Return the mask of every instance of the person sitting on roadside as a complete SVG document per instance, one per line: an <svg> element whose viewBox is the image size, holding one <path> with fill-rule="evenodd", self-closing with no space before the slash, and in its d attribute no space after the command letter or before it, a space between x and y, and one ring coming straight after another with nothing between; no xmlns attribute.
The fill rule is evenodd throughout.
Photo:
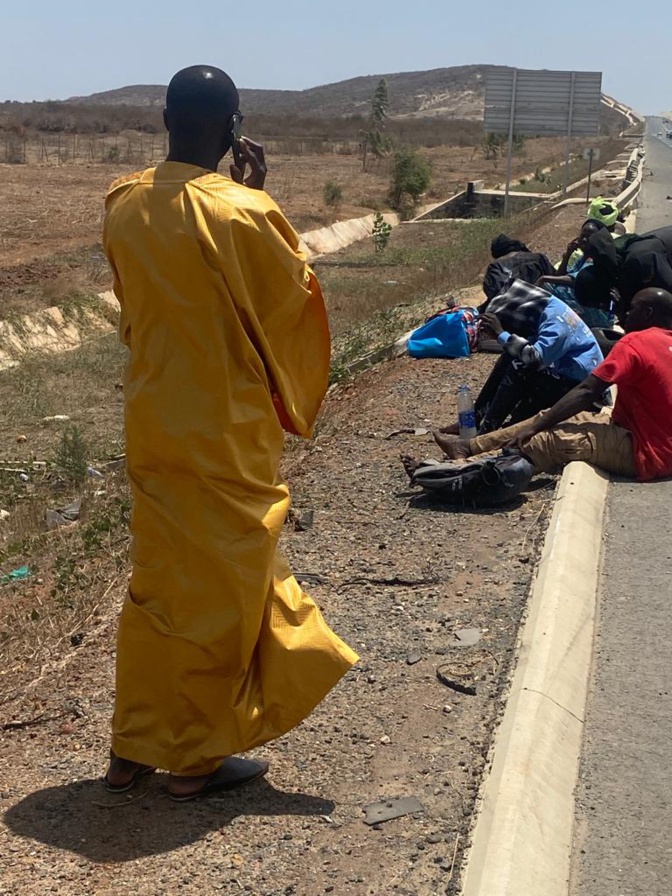
<svg viewBox="0 0 672 896"><path fill-rule="evenodd" d="M490 301L506 289L512 279L518 279L534 284L542 275L554 273L554 268L547 256L540 253L532 252L525 244L502 233L493 239L491 245L491 253L493 260L488 266L484 278L482 288L487 300L479 307L479 311L485 311Z"/></svg>
<svg viewBox="0 0 672 896"><path fill-rule="evenodd" d="M536 472L554 472L571 461L583 460L607 472L647 481L672 476L672 293L658 288L648 288L637 292L625 322L626 335L614 345L608 357L579 384L548 410L517 425L468 440L447 436L439 443L449 458L463 460L514 445L533 465ZM591 410L597 398L611 385L617 385L618 391L613 413L596 413Z"/></svg>
<svg viewBox="0 0 672 896"><path fill-rule="evenodd" d="M590 252L589 243L592 236L600 231L608 229L605 224L597 220L589 219L583 223L579 236L568 244L557 270L549 275L543 275L536 281L536 285L542 287L564 302L580 316L589 327L604 328L612 326L614 321L612 310L613 301L611 295L612 279L605 275L600 268L595 268ZM579 287L580 297L577 293L577 282L580 277L582 282Z"/></svg>
<svg viewBox="0 0 672 896"><path fill-rule="evenodd" d="M595 220L605 225L607 229L615 238L626 233L622 215L618 206L614 200L601 197L596 197L589 204L587 215L587 219Z"/></svg>
<svg viewBox="0 0 672 896"><path fill-rule="evenodd" d="M550 406L582 380L604 359L595 337L579 317L564 302L545 291L516 279L503 295L494 298L481 318L504 348L475 403L478 434L484 434L500 428L505 422L516 423ZM434 435L441 448L443 433L456 433L456 427L447 427Z"/></svg>

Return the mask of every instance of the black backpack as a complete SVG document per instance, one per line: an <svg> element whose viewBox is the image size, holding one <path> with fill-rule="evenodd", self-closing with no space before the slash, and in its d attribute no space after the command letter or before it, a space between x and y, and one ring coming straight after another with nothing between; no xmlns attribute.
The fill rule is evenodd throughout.
<svg viewBox="0 0 672 896"><path fill-rule="evenodd" d="M528 485L534 473L533 465L524 457L517 454L486 457L469 463L428 463L416 469L412 480L413 484L420 485L427 494L440 503L478 508L494 507L514 500Z"/></svg>

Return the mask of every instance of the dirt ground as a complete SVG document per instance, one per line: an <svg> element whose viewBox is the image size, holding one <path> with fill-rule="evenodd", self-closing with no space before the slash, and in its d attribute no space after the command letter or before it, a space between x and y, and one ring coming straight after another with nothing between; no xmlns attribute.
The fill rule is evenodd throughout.
<svg viewBox="0 0 672 896"><path fill-rule="evenodd" d="M305 532L288 523L283 545L295 572L322 577L308 587L336 631L361 653L361 661L302 727L257 753L271 760L270 777L243 792L185 806L171 804L162 790L163 776L157 774L129 798L108 796L97 780L105 764L113 688L114 632L127 569L121 569L104 596L55 651L39 637L22 660L15 651L4 663L1 756L0 893L6 896L35 893L159 896L216 892L313 896L320 893L425 896L454 891L493 725L502 707L502 691L553 491L553 481L545 478L515 506L498 512L447 511L410 498L398 453L436 454L430 436L390 435L399 429L434 426L453 417L456 387L464 381L476 389L493 362L484 355L461 361L414 361L404 358L366 373L355 384L332 392L316 441L290 453L289 471L296 513L314 510L314 526ZM363 806L374 800L416 795L425 811L372 828L363 824ZM37 569L35 578L4 587L0 592L3 619L14 602L27 608L49 600ZM436 680L437 667L471 668L478 678L475 697L457 693ZM483 632L479 644L460 649L454 631L472 626Z"/></svg>
<svg viewBox="0 0 672 896"><path fill-rule="evenodd" d="M257 753L271 761L270 777L240 793L183 806L170 803L163 790L164 776L156 774L129 797L111 797L102 787L112 706L115 626L128 575L128 488L116 457L123 449L123 398L118 387L125 354L110 335L55 358L30 358L21 367L0 373L0 507L10 514L0 525L0 574L29 565L29 576L0 584L0 896L53 893L63 896L171 896L219 892L274 896L333 894L424 896L457 892L459 871L495 722L502 708L507 674L556 483L543 477L515 506L494 512L440 509L411 496L398 455L438 456L429 434L398 433L405 429L429 429L454 418L456 389L466 381L476 392L493 363L492 355L454 361L397 359L331 391L314 442L289 441L286 469L298 518L313 510L313 525L304 531L290 518L283 537L283 550L336 631L358 651L362 660L301 727ZM86 459L104 474L77 490L50 471L62 443L63 423L43 418L66 414L86 441ZM541 226L529 242L556 258L581 221L581 209L572 206ZM370 828L363 823L363 807L374 800L417 796L425 811ZM81 522L45 533L43 510L68 504L79 493L82 498ZM448 664L448 671L471 670L477 678L475 695L460 694L438 681L437 669ZM458 646L455 631L478 628L482 639L470 649Z"/></svg>
<svg viewBox="0 0 672 896"><path fill-rule="evenodd" d="M48 306L60 297L111 286L99 245L103 216L103 197L112 180L132 169L120 163L108 164L0 165L0 317ZM270 155L267 188L300 233L335 222L369 214L374 209L385 208L392 164L390 158L373 164L365 174L356 155L319 154L302 156ZM462 188L468 180L483 179L491 186L504 177L504 161L484 158L481 150L473 147L438 147L421 151L432 162L432 180L426 201L437 201ZM513 158L513 177L530 176L538 167L558 163L563 154L563 142L554 138L527 139L523 152ZM323 201L323 189L328 180L340 184L344 196L338 208L327 208ZM604 139L605 147L618 147L618 141Z"/></svg>

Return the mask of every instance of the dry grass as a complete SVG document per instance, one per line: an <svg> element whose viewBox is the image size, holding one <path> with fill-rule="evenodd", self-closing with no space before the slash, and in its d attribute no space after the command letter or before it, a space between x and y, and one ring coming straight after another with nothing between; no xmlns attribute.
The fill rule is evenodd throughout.
<svg viewBox="0 0 672 896"><path fill-rule="evenodd" d="M99 245L103 214L103 198L111 181L135 167L117 163L106 165L0 165L0 318L63 302L110 288L110 276ZM373 210L384 209L391 175L389 158L373 164L365 174L356 155L322 153L311 155L270 155L267 187L299 232L316 229L340 220L366 215ZM421 150L432 166L432 181L425 201L434 202L463 188L468 180L484 179L489 186L498 183L505 173L503 160L487 160L477 147L453 146ZM513 173L514 183L523 176L529 177L537 168L557 164L563 153L563 140L544 138L527 140L522 154L514 158ZM344 197L337 209L324 207L322 190L328 180L340 185ZM604 160L621 148L622 141L605 138L600 141Z"/></svg>

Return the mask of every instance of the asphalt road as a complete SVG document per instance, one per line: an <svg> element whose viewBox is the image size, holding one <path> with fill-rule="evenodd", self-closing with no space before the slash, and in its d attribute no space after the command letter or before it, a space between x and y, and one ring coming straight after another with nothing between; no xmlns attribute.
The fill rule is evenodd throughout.
<svg viewBox="0 0 672 896"><path fill-rule="evenodd" d="M577 801L576 833L570 893L574 896L668 896L672 893L672 567L671 529L672 481L646 484L618 481L610 485L604 553L600 618ZM638 232L672 223L672 202L664 198L672 192L672 147L651 134L661 128L650 121L646 161L654 176L646 179L637 224Z"/></svg>
<svg viewBox="0 0 672 896"><path fill-rule="evenodd" d="M672 123L667 126L661 118L648 118L647 123L645 178L644 180L643 199L637 214L637 231L643 233L655 228L672 224L672 200L668 200L667 196L672 196L672 140L665 136L668 131L672 132ZM657 137L660 132L663 137Z"/></svg>

